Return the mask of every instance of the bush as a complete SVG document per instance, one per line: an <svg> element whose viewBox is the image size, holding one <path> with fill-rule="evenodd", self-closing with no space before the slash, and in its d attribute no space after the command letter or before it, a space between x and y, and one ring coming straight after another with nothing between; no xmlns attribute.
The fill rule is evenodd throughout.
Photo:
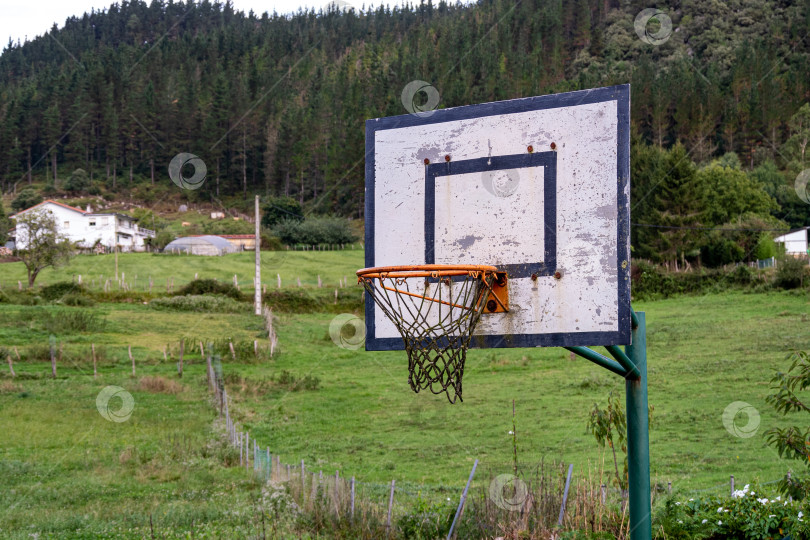
<svg viewBox="0 0 810 540"><path fill-rule="evenodd" d="M61 304L69 306L84 307L91 307L95 305L95 301L93 299L78 293L70 293L61 298Z"/></svg>
<svg viewBox="0 0 810 540"><path fill-rule="evenodd" d="M42 288L40 294L42 298L48 301L58 301L69 294L80 294L88 292L83 286L72 282L68 282L58 282Z"/></svg>
<svg viewBox="0 0 810 540"><path fill-rule="evenodd" d="M430 503L422 498L420 493L412 511L399 518L398 525L405 538L417 538L421 539L438 538L444 538L448 533L457 508L450 503Z"/></svg>
<svg viewBox="0 0 810 540"><path fill-rule="evenodd" d="M28 290L23 291L19 291L11 289L0 290L0 304L8 304L32 306L41 303L42 299L40 296L33 294Z"/></svg>
<svg viewBox="0 0 810 540"><path fill-rule="evenodd" d="M284 246L279 238L266 233L262 233L260 239L261 242L260 247L262 250L275 251L279 251L284 249Z"/></svg>
<svg viewBox="0 0 810 540"><path fill-rule="evenodd" d="M747 484L743 489L736 491L733 497L721 497L691 498L685 501L678 501L674 498L669 499L656 517L655 521L667 538L718 538L749 539L782 538L790 533L794 540L807 539L808 526L804 519L810 510L807 504L803 505L795 501L786 502L780 497L770 499L757 489L751 490Z"/></svg>
<svg viewBox="0 0 810 540"><path fill-rule="evenodd" d="M11 208L16 212L24 210L42 202L42 198L40 194L32 188L24 188L11 203Z"/></svg>
<svg viewBox="0 0 810 540"><path fill-rule="evenodd" d="M212 279L195 279L180 289L174 296L191 295L205 295L207 294L222 295L238 300L242 300L243 296L241 292L230 283L225 283Z"/></svg>
<svg viewBox="0 0 810 540"><path fill-rule="evenodd" d="M84 169L78 168L69 176L64 185L64 189L70 192L77 192L86 191L90 186L90 181L86 171Z"/></svg>
<svg viewBox="0 0 810 540"><path fill-rule="evenodd" d="M700 251L702 263L709 267L717 267L741 261L745 256L745 251L737 243L730 239L724 238L718 234L714 234L707 244L701 247Z"/></svg>
<svg viewBox="0 0 810 540"><path fill-rule="evenodd" d="M274 383L291 391L310 390L318 390L320 383L320 378L309 375L299 378L287 370L283 370L278 376L274 378Z"/></svg>
<svg viewBox="0 0 810 540"><path fill-rule="evenodd" d="M67 310L63 309L56 312L52 312L47 314L43 321L44 330L52 334L68 334L78 332L99 332L103 331L106 325L106 321L96 313L92 311L82 310Z"/></svg>
<svg viewBox="0 0 810 540"><path fill-rule="evenodd" d="M335 304L334 289L317 289L269 290L263 296L263 303L275 311L291 313L335 313L358 312L363 311L362 292L360 288L338 289L338 298Z"/></svg>
<svg viewBox="0 0 810 540"><path fill-rule="evenodd" d="M807 259L801 258L796 258L787 256L777 261L774 286L784 289L794 289L803 287L803 283L808 271L808 263Z"/></svg>
<svg viewBox="0 0 810 540"><path fill-rule="evenodd" d="M229 297L220 295L188 295L154 299L148 305L154 309L177 311L213 312L226 313L234 313L243 312L247 309L245 305L236 301Z"/></svg>
<svg viewBox="0 0 810 540"><path fill-rule="evenodd" d="M319 218L311 218L304 221L284 220L274 227L273 232L284 244L302 244L309 245L332 244L348 244L356 241L357 239L346 219L334 217L321 217Z"/></svg>
<svg viewBox="0 0 810 540"><path fill-rule="evenodd" d="M270 228L285 220L296 222L304 220L303 212L301 206L298 201L289 197L275 197L267 200L262 207L262 215L261 222L264 227Z"/></svg>

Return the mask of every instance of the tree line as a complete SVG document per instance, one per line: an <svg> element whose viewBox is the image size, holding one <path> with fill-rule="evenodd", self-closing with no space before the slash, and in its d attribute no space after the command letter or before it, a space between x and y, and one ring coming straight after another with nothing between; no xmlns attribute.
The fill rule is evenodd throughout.
<svg viewBox="0 0 810 540"><path fill-rule="evenodd" d="M739 172L755 182L754 188L777 201L745 209L795 226L807 224L809 210L790 188L796 175L808 166L807 125L799 111L810 99L810 6L805 2L746 0L740 4L663 2L659 9L673 23L668 35L662 18L653 19L648 30L666 37L652 45L639 37L633 22L646 5L639 1L597 0L483 0L467 5L428 1L402 7L340 9L337 5L290 15L241 13L230 2L131 0L66 20L65 25L27 43L8 43L0 57L0 189L9 192L39 181L54 194L66 191L123 194L148 202L168 193L167 164L180 152L196 153L206 164L209 177L200 189L183 193L194 200L244 200L253 193L294 198L310 212L360 217L363 211L364 120L370 118L408 113L401 100L402 89L412 80L428 81L439 94L439 108L631 82L635 163L647 163L653 168L633 171L634 221L673 226L724 224L743 215L718 215L671 197L676 193L695 193L677 176L688 163L695 171L729 153L736 154ZM639 251L674 259L696 250L684 229L648 229L634 235ZM77 168L86 172L85 181L68 182ZM701 181L711 183L716 175L703 171Z"/></svg>

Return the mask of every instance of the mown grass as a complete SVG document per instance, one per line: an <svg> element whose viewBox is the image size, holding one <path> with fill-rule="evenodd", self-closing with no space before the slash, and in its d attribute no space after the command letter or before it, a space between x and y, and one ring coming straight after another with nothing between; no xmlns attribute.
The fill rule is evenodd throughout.
<svg viewBox="0 0 810 540"><path fill-rule="evenodd" d="M18 347L24 361L14 363L19 377L12 382L5 373L0 388L0 536L23 538L34 531L74 537L148 537L150 514L157 535L241 536L258 533L261 518L254 508L259 487L231 465L232 455L215 445L214 412L206 400L204 373L199 351L186 349L185 377L175 378L178 341L240 342L236 362L223 353L222 366L233 402L233 415L286 463L306 462L309 469L356 477L375 498L384 501L387 482L397 480L398 502L419 493L456 498L475 459L482 460L473 489L486 490L491 476L512 471L512 399L516 408L518 460L525 471L543 461L573 463L580 474L611 468L611 461L585 428L593 402L605 403L609 391L623 393L623 381L561 349L471 350L464 379L464 402L450 406L444 397L413 393L407 385L407 361L403 352L375 353L338 348L328 334L334 314L276 313L281 353L272 360L250 358L249 344L256 338L266 345L263 320L247 313L158 312L145 304L100 304L90 307L0 305L0 347ZM810 349L810 302L806 293L774 292L756 295L736 292L635 304L636 310L647 311L650 403L655 407L651 445L653 482L687 492L697 490L726 491L729 474L741 484L776 480L791 466L765 444L764 430L783 423L765 403L769 378L791 348ZM53 333L65 352L54 381L47 360L48 322L67 312L93 313L100 324L84 329ZM95 396L107 384L121 385L133 394L137 406L130 421L118 424L104 420L95 409ZM732 437L721 424L725 406L743 400L758 409L762 421L754 438ZM98 345L100 379L93 380L89 344ZM132 345L138 374L132 379L126 345ZM163 377L182 384L182 391L171 385L142 377ZM308 378L318 384L281 384ZM162 350L173 344L165 363Z"/></svg>
<svg viewBox="0 0 810 540"><path fill-rule="evenodd" d="M216 257L141 253L119 253L118 272L132 290L143 291L148 289L150 277L155 292L167 290L167 280L173 281L175 291L195 278L209 278L232 283L235 273L241 290L252 290L255 256L254 252L243 252ZM330 289L339 288L339 281L348 278L349 285L356 283L355 271L363 266L363 251L355 244L356 250L348 249L341 251L265 251L261 252L262 268L262 282L269 290L277 287L277 275L281 276L283 288L296 287L299 277L303 286L316 287L320 275L323 286ZM110 280L110 290L118 290L118 284L115 280L115 254L101 255L81 255L73 258L66 267L44 269L36 280L36 286L77 279L81 275L83 284L96 290L103 288L105 281ZM0 288L17 288L19 280L25 288L27 281L25 268L21 262L1 264Z"/></svg>

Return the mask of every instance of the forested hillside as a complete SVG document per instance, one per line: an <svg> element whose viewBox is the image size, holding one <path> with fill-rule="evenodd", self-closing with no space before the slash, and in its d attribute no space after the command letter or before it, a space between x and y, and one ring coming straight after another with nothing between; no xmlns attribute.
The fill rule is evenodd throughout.
<svg viewBox="0 0 810 540"><path fill-rule="evenodd" d="M359 217L363 210L364 119L407 113L400 98L404 87L412 80L428 81L439 92L439 108L632 82L633 168L633 222L672 226L720 226L753 213L780 226L808 224L808 205L796 196L792 183L809 162L810 107L804 116L799 109L810 100L810 0L665 1L656 5L672 22L672 30L651 28L666 38L650 43L638 37L633 20L648 4L633 0L483 0L471 5L426 2L412 7L342 10L334 7L287 16L236 12L228 2L127 1L68 21L64 26L23 45L9 43L0 57L0 186L5 191L18 190L29 182L43 182L56 192L66 189L65 179L76 167L88 171L91 190L128 194L147 203L168 189L167 163L179 152L197 153L208 166L208 179L201 189L186 194L197 199L242 198L247 194L288 195L301 201L309 211ZM647 230L634 233L635 254L667 260L703 246L689 242L690 232ZM707 172L699 167L732 152L736 154ZM742 190L754 192L753 201L729 201ZM721 182L730 193L712 194L712 182Z"/></svg>

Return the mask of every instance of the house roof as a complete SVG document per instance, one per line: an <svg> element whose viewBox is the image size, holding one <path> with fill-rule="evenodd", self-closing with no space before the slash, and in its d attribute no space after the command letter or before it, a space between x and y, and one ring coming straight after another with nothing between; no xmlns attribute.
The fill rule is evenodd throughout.
<svg viewBox="0 0 810 540"><path fill-rule="evenodd" d="M85 211L75 207L70 206L61 202L49 199L47 199L31 207L16 213L10 217L15 217L20 214L27 212L33 209L43 205L49 203L55 204L62 207L79 213L83 215L88 213Z"/></svg>

